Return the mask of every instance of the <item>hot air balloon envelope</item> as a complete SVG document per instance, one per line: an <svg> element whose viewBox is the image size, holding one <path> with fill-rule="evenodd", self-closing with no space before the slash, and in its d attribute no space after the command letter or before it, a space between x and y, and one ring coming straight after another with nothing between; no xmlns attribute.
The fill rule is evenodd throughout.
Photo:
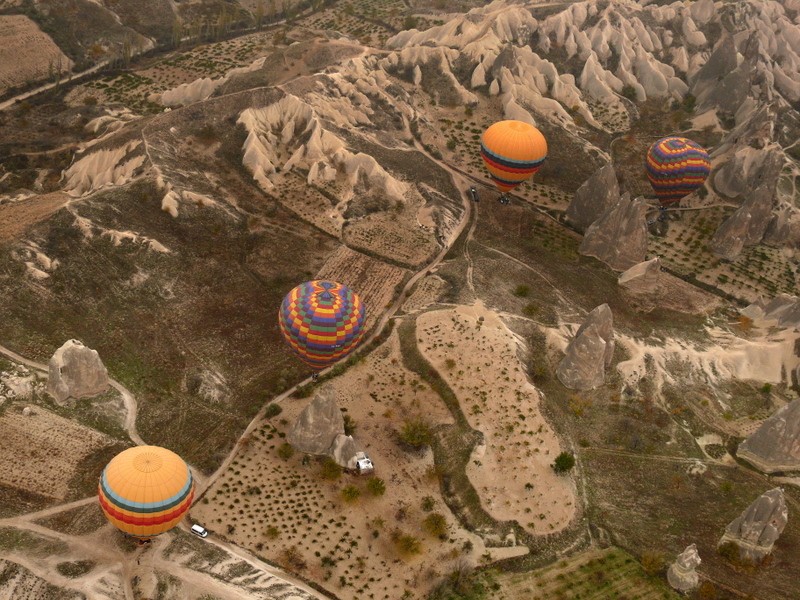
<svg viewBox="0 0 800 600"><path fill-rule="evenodd" d="M483 134L481 141L481 155L498 190L504 193L514 188L528 179L539 170L547 155L547 143L541 132L535 127L522 121L506 120L491 125Z"/></svg>
<svg viewBox="0 0 800 600"><path fill-rule="evenodd" d="M366 312L359 296L346 286L332 281L316 280L303 283L290 291L285 297L281 305L279 316L279 322L282 334L293 351L305 362L315 369L325 368L347 355L356 347L362 337Z"/></svg>
<svg viewBox="0 0 800 600"><path fill-rule="evenodd" d="M139 446L123 451L110 461L104 470L100 479L98 492L101 508L110 522L125 533L141 538L148 538L169 530L176 526L190 508L194 495L194 485L190 469L180 457L167 449L155 446Z"/></svg>
<svg viewBox="0 0 800 600"><path fill-rule="evenodd" d="M677 202L703 185L711 169L710 159L706 151L700 146L687 138L677 137L665 137L652 144L648 151L645 164L647 175L657 197L662 204L667 204Z"/></svg>

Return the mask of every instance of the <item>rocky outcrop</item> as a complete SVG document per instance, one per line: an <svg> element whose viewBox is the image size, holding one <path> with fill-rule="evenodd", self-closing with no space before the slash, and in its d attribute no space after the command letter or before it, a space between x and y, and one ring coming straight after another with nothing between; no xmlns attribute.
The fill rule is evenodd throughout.
<svg viewBox="0 0 800 600"><path fill-rule="evenodd" d="M769 473L800 470L800 398L782 407L770 417L753 433L740 444L737 451L737 456L746 460L762 471Z"/></svg>
<svg viewBox="0 0 800 600"><path fill-rule="evenodd" d="M721 545L732 543L738 546L741 559L756 563L761 561L772 552L773 547L785 527L788 520L788 511L783 492L781 488L775 488L766 492L757 499L738 517L728 525L719 543Z"/></svg>
<svg viewBox="0 0 800 600"><path fill-rule="evenodd" d="M47 392L61 405L69 398L77 399L94 396L109 390L109 381L107 371L100 358L98 352L85 346L78 340L72 340L68 341L54 353L49 362Z"/></svg>
<svg viewBox="0 0 800 600"><path fill-rule="evenodd" d="M781 149L776 146L766 147L766 140L757 137L746 146L740 146L734 150L731 158L713 174L713 187L719 193L730 198L745 198L745 206L760 189L762 194L766 194L769 198L771 212L772 202L779 175L783 167L785 160ZM753 147L752 144L761 145L760 148ZM762 227L766 228L768 221L766 221Z"/></svg>
<svg viewBox="0 0 800 600"><path fill-rule="evenodd" d="M676 560L669 568L667 572L667 578L670 586L674 589L681 592L690 592L699 586L699 577L696 571L701 562L700 558L697 551L696 544L692 544L685 549L683 553L679 554Z"/></svg>
<svg viewBox="0 0 800 600"><path fill-rule="evenodd" d="M589 227L579 248L580 254L597 258L615 270L624 271L645 259L647 252L647 226L646 222L647 204L641 197L631 201L626 193L614 207L610 209Z"/></svg>
<svg viewBox="0 0 800 600"><path fill-rule="evenodd" d="M763 243L776 247L788 246L794 248L800 247L800 210L787 202L782 202L774 212L768 226L763 239Z"/></svg>
<svg viewBox="0 0 800 600"><path fill-rule="evenodd" d="M610 308L606 303L595 308L587 317L566 349L566 354L558 366L556 373L559 380L569 389L584 390L596 388L604 383L605 375L605 369L610 366L614 350L613 327L613 317Z"/></svg>
<svg viewBox="0 0 800 600"><path fill-rule="evenodd" d="M720 225L709 244L709 248L716 256L729 260L734 260L746 246L751 246L760 243L772 218L772 210L774 194L774 183L770 185L766 183L761 186L746 200L742 206Z"/></svg>
<svg viewBox="0 0 800 600"><path fill-rule="evenodd" d="M300 414L287 435L287 440L296 450L310 454L327 455L335 439L340 435L344 435L344 421L341 413L336 403L335 392L332 386L325 386L318 391L310 403Z"/></svg>
<svg viewBox="0 0 800 600"><path fill-rule="evenodd" d="M618 284L622 287L636 294L654 294L658 289L661 276L661 259L657 257L650 260L639 263L625 271L618 277Z"/></svg>
<svg viewBox="0 0 800 600"><path fill-rule="evenodd" d="M583 183L577 191L565 214L566 220L580 232L584 232L599 218L608 210L615 206L620 201L620 192L613 164L608 163L597 171L587 180Z"/></svg>
<svg viewBox="0 0 800 600"><path fill-rule="evenodd" d="M784 294L780 294L768 302L760 299L740 311L745 316L756 322L762 326L775 326L783 328L796 328L800 327L800 298L792 295Z"/></svg>
<svg viewBox="0 0 800 600"><path fill-rule="evenodd" d="M341 434L336 437L328 453L342 468L353 469L356 467L356 455L360 450L352 436Z"/></svg>
<svg viewBox="0 0 800 600"><path fill-rule="evenodd" d="M708 60L696 73L691 82L691 92L696 98L697 107L700 111L712 108L716 108L722 112L735 113L747 97L749 77L746 71L738 68L736 45L732 36L726 36L710 56Z"/></svg>

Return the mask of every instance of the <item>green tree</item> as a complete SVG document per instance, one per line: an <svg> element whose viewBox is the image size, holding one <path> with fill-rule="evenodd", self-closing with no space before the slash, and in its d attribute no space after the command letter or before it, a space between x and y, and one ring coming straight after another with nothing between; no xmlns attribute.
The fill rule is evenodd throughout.
<svg viewBox="0 0 800 600"><path fill-rule="evenodd" d="M561 452L552 465L555 472L559 474L568 472L575 466L575 459L573 454L568 452Z"/></svg>
<svg viewBox="0 0 800 600"><path fill-rule="evenodd" d="M287 460L291 458L294 454L294 448L288 443L282 443L278 448L277 453L280 458Z"/></svg>

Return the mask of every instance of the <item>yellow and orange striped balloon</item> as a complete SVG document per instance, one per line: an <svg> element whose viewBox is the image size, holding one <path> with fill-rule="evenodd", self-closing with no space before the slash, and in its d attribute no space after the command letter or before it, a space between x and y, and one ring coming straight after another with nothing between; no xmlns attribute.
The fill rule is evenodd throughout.
<svg viewBox="0 0 800 600"><path fill-rule="evenodd" d="M190 509L194 495L194 486L191 471L185 462L176 454L167 449L155 446L140 446L125 450L112 459L105 468L100 479L98 493L101 509L110 522L125 533L140 538L148 538L167 531L176 526Z"/></svg>
<svg viewBox="0 0 800 600"><path fill-rule="evenodd" d="M528 179L539 170L547 155L548 150L546 141L542 133L534 126L521 121L505 120L491 125L483 134L481 141L481 155L498 190L504 193L514 188Z"/></svg>

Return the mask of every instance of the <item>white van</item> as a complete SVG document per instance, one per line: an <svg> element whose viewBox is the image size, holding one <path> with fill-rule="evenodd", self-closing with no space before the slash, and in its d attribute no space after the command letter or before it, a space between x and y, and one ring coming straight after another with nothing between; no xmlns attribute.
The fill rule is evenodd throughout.
<svg viewBox="0 0 800 600"><path fill-rule="evenodd" d="M194 524L191 528L191 532L198 536L202 538L206 538L208 536L208 532L205 528L198 524Z"/></svg>

